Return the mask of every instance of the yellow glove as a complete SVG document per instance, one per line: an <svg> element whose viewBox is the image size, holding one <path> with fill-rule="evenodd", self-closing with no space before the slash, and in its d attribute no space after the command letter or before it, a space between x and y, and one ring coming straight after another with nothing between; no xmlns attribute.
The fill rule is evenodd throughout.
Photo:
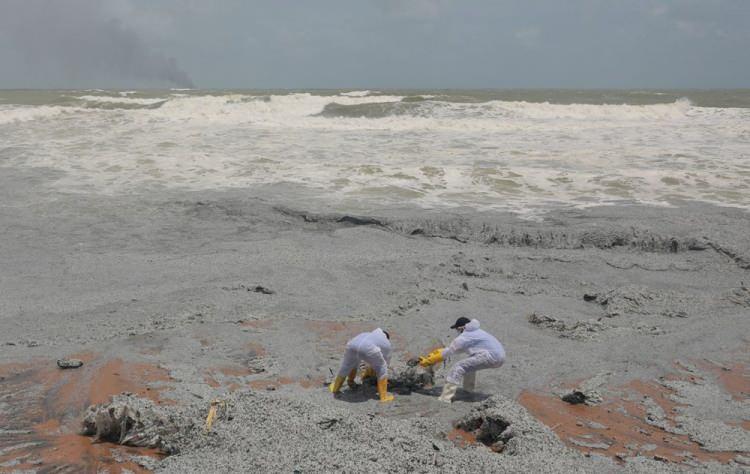
<svg viewBox="0 0 750 474"><path fill-rule="evenodd" d="M440 348L430 352L427 356L419 358L419 365L423 367L429 367L434 365L444 360L442 355L444 348Z"/></svg>

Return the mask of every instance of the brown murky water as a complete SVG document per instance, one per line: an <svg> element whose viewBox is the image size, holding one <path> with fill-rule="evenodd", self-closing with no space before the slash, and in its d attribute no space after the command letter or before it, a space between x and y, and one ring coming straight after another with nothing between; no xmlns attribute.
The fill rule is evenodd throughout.
<svg viewBox="0 0 750 474"><path fill-rule="evenodd" d="M150 364L126 362L117 358L108 358L89 353L70 356L84 360L84 366L78 369L60 370L54 360L40 359L29 363L0 365L0 399L3 405L0 415L0 470L36 470L44 472L76 472L93 473L105 470L112 473L122 472L126 469L135 472L146 472L140 465L127 460L128 454L160 457L156 450L129 448L108 443L93 443L91 438L78 435L82 413L91 404L106 402L114 395L127 391L160 403L167 403L158 396L170 379L166 370Z"/></svg>

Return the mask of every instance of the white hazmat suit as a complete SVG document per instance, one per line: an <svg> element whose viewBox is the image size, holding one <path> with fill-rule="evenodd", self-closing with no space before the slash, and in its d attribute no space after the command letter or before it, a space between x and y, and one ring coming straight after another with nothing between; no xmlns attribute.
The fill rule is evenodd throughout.
<svg viewBox="0 0 750 474"><path fill-rule="evenodd" d="M463 332L441 353L444 360L454 354L464 352L470 356L454 364L446 377L446 381L456 385L460 384L466 375L470 375L479 370L491 368L497 368L502 366L505 360L505 351L501 343L493 336L480 328L480 322L476 319L472 319L464 328Z"/></svg>
<svg viewBox="0 0 750 474"><path fill-rule="evenodd" d="M373 331L360 334L348 342L342 363L338 373L338 377L345 377L363 361L374 369L379 381L387 376L387 370L391 355L391 344L389 340L382 329L378 328Z"/></svg>

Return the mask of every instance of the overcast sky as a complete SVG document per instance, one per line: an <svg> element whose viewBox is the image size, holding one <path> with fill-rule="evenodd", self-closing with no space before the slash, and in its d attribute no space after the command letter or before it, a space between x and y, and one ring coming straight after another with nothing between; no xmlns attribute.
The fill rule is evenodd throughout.
<svg viewBox="0 0 750 474"><path fill-rule="evenodd" d="M0 0L0 88L41 88L194 86L204 88L459 88L553 87L574 88L693 88L750 87L750 0L211 0Z"/></svg>

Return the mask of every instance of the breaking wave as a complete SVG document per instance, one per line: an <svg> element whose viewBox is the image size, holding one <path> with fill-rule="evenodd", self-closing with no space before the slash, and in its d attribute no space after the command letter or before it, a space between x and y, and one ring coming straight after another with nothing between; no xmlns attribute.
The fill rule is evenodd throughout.
<svg viewBox="0 0 750 474"><path fill-rule="evenodd" d="M47 119L54 117L62 113L64 109L52 106L39 106L35 107L29 106L18 106L0 105L0 125L13 123Z"/></svg>
<svg viewBox="0 0 750 474"><path fill-rule="evenodd" d="M328 199L386 204L413 203L429 207L458 206L513 209L520 212L552 206L584 206L621 202L669 204L686 199L750 207L750 167L746 162L750 138L750 108L702 107L673 94L660 103L554 103L535 100L509 100L462 93L385 93L374 91L264 93L183 91L94 91L0 94L0 139L9 145L0 157L11 164L53 167L68 173L58 184L69 188L114 193L144 186L176 186L197 189L252 186L282 183L300 186Z"/></svg>
<svg viewBox="0 0 750 474"><path fill-rule="evenodd" d="M81 102L77 104L81 107L88 108L109 110L124 109L131 109L135 110L142 109L153 109L161 107L169 99L165 98L133 98L128 96L136 93L133 91L120 92L120 97L100 96L87 95L74 97L73 100Z"/></svg>
<svg viewBox="0 0 750 474"><path fill-rule="evenodd" d="M344 96L351 97L364 97L369 95L373 92L369 90L363 90L361 91L356 91L342 92L338 95Z"/></svg>
<svg viewBox="0 0 750 474"><path fill-rule="evenodd" d="M478 103L460 103L436 100L419 96L409 96L397 101L360 103L354 104L344 104L334 101L326 105L319 115L325 117L376 118L408 115L425 118L429 117L457 119L499 119L544 120L562 119L579 120L604 119L634 120L684 117L691 109L693 104L687 99L682 99L670 104L642 105L605 105L573 104L567 105L544 103L493 101Z"/></svg>
<svg viewBox="0 0 750 474"><path fill-rule="evenodd" d="M613 120L626 121L670 119L679 119L697 110L688 99L681 99L672 103L643 105L554 104L546 102L519 102L494 100L483 102L456 101L429 95L393 96L364 91L347 92L336 95L316 95L309 93L299 93L276 95L247 95L243 94L205 95L171 93L160 97L138 97L137 91L125 91L113 96L97 90L98 95L67 96L56 105L33 111L8 106L4 112L3 123L15 120L7 117L15 115L24 120L49 117L70 107L109 110L147 110L162 109L160 114L163 118L207 120L262 123L267 119L269 125L304 125L298 121L305 118L363 119L409 118L462 121L456 126L471 126L471 121L546 120ZM492 123L474 123L480 128L492 127ZM422 123L423 126L446 125L445 123ZM62 109L52 112L56 106ZM292 122L285 123L285 118ZM310 126L316 121L309 121Z"/></svg>

